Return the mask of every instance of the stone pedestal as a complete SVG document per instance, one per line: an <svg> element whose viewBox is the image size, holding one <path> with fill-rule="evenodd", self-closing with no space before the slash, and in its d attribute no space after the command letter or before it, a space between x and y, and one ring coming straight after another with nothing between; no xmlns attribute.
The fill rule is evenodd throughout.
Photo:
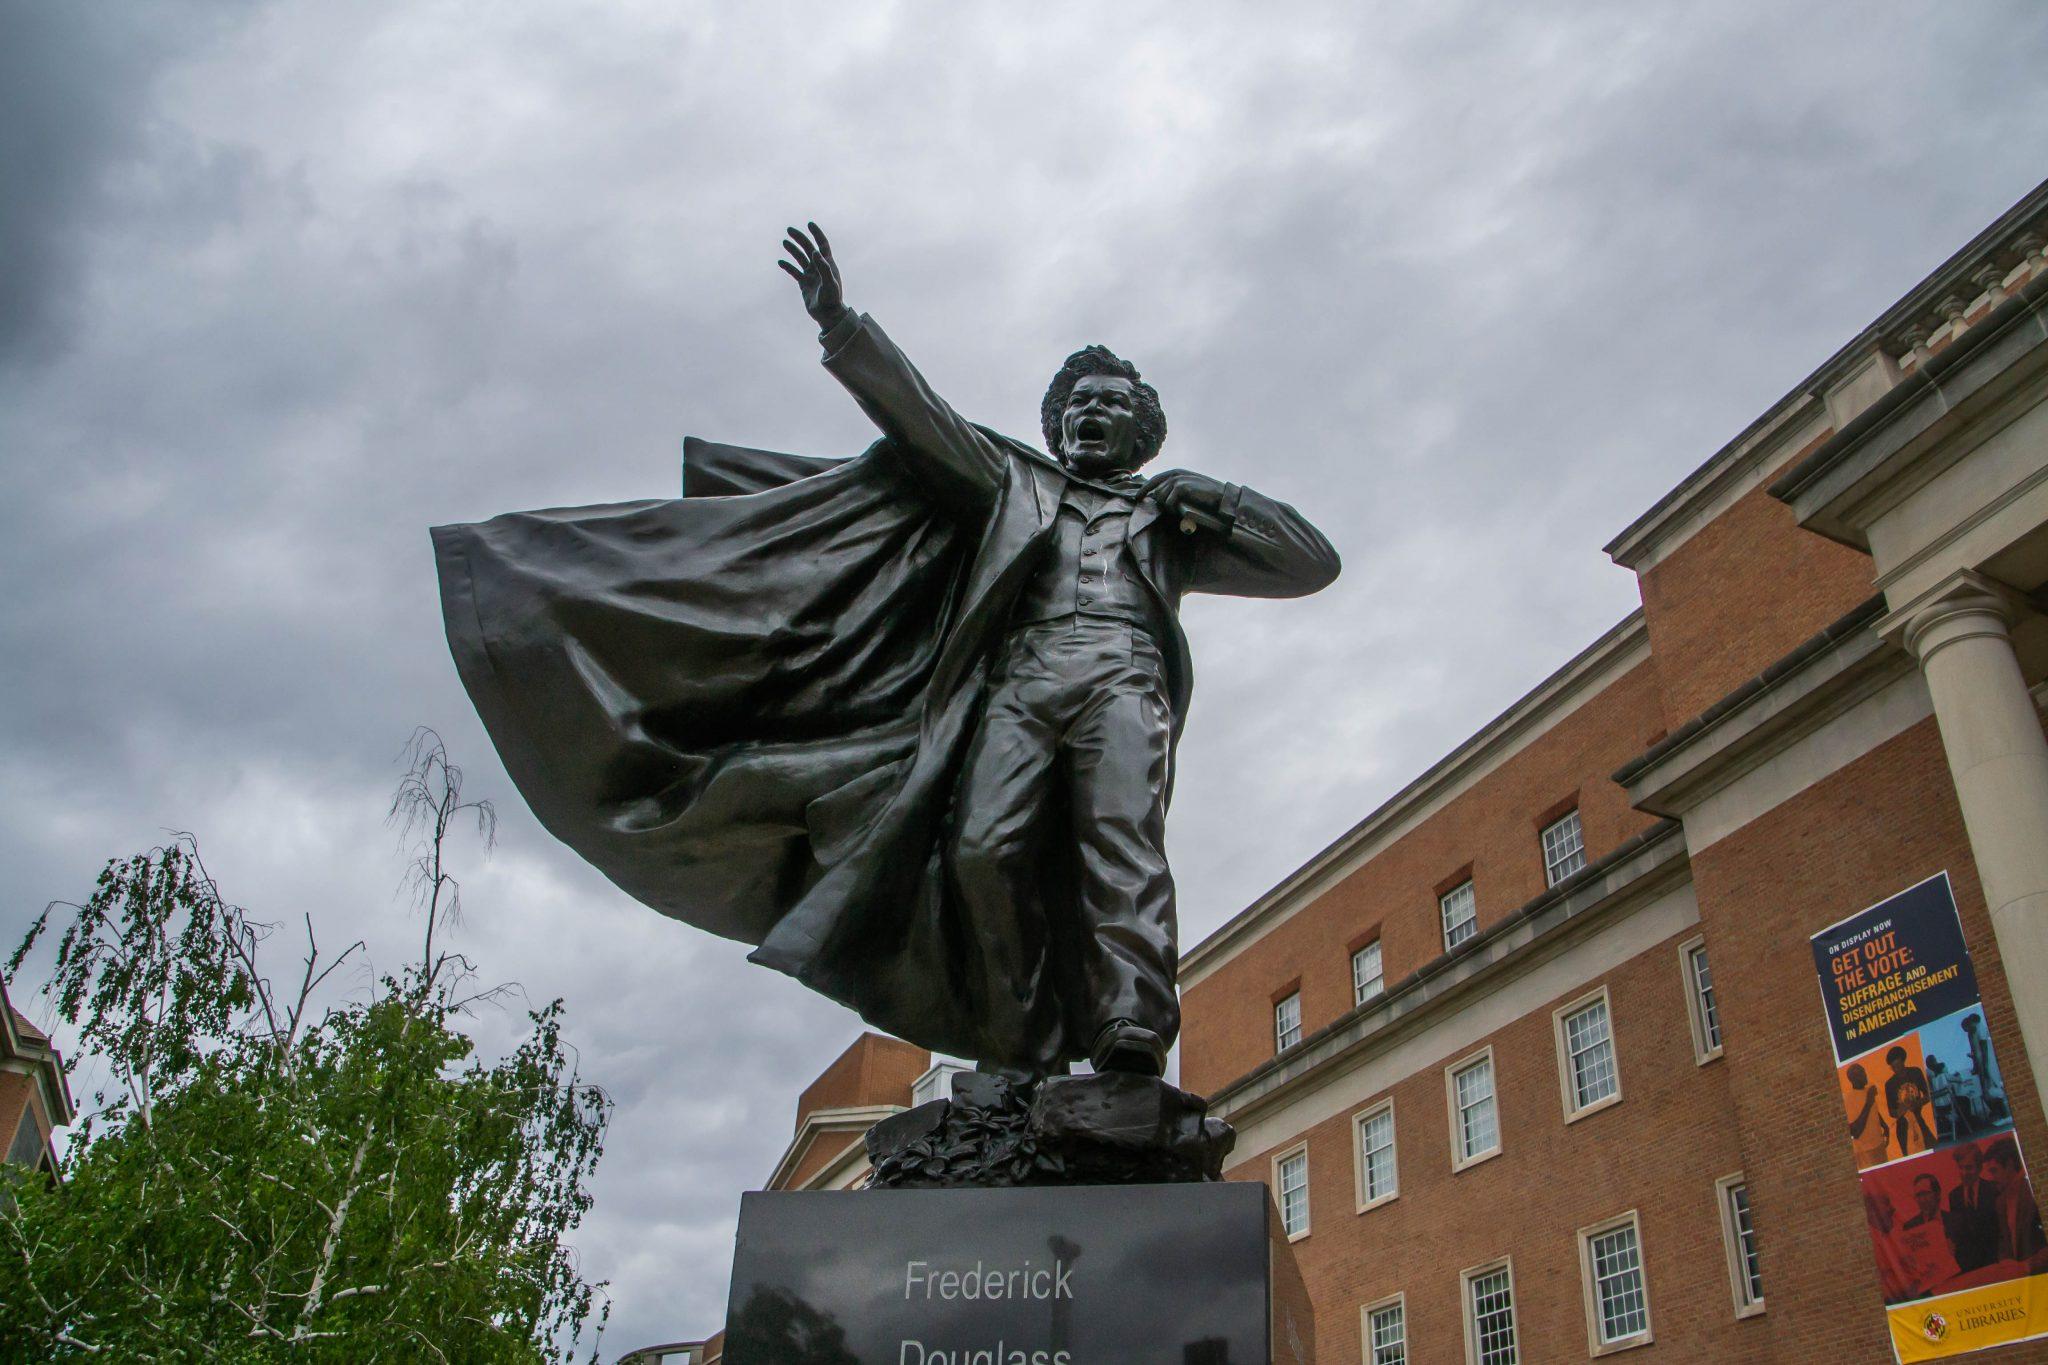
<svg viewBox="0 0 2048 1365"><path fill-rule="evenodd" d="M1306 1295L1265 1184L1218 1182L1029 1188L748 1193L743 1199L725 1342L725 1365L1312 1365L1315 1346Z"/></svg>

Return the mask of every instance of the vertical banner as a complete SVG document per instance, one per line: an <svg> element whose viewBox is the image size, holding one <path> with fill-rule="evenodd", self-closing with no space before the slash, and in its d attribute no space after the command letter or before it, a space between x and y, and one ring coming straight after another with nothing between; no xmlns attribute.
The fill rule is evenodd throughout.
<svg viewBox="0 0 2048 1365"><path fill-rule="evenodd" d="M2048 1335L2048 1244L2023 1160L1948 875L1944 872L1812 936L1811 945L1833 1043L1837 1082L1896 1356L1900 1362L1932 1360Z"/></svg>

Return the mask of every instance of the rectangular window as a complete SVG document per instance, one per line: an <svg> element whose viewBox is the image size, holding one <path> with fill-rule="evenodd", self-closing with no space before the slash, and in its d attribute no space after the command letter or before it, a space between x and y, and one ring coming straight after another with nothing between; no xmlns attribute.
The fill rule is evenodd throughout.
<svg viewBox="0 0 2048 1365"><path fill-rule="evenodd" d="M1454 1171L1496 1152L1500 1146L1496 1113L1492 1054L1490 1049L1448 1070L1454 1161Z"/></svg>
<svg viewBox="0 0 2048 1365"><path fill-rule="evenodd" d="M1591 1349L1596 1355L1620 1348L1644 1344L1651 1339L1647 1290L1643 1270L1638 1219L1634 1211L1621 1218L1580 1231L1580 1256Z"/></svg>
<svg viewBox="0 0 2048 1365"><path fill-rule="evenodd" d="M1680 954L1696 1061L1702 1065L1722 1054L1722 1036L1712 978L1703 938L1695 937L1681 946Z"/></svg>
<svg viewBox="0 0 2048 1365"><path fill-rule="evenodd" d="M1354 1005L1360 1005L1381 994L1384 988L1381 943L1376 940L1355 951L1352 956L1352 972L1354 988Z"/></svg>
<svg viewBox="0 0 2048 1365"><path fill-rule="evenodd" d="M1571 1003L1556 1011L1553 1017L1559 1059L1561 1090L1567 1122L1621 1097L1606 987Z"/></svg>
<svg viewBox="0 0 2048 1365"><path fill-rule="evenodd" d="M1301 1147L1277 1159L1275 1164L1276 1182L1283 1229L1291 1239L1307 1234L1309 1227L1308 1176L1308 1158L1306 1148Z"/></svg>
<svg viewBox="0 0 2048 1365"><path fill-rule="evenodd" d="M1765 1307L1764 1290L1747 1186L1744 1177L1739 1173L1717 1181L1716 1190L1736 1315L1744 1317L1763 1312Z"/></svg>
<svg viewBox="0 0 2048 1365"><path fill-rule="evenodd" d="M1542 829L1541 838L1547 885L1554 886L1582 869L1586 864L1579 811L1575 809L1558 820Z"/></svg>
<svg viewBox="0 0 2048 1365"><path fill-rule="evenodd" d="M1359 1186L1359 1212L1395 1197L1398 1192L1397 1158L1393 1101L1389 1100L1376 1108L1362 1113L1356 1121Z"/></svg>
<svg viewBox="0 0 2048 1365"><path fill-rule="evenodd" d="M1465 1310L1468 1359L1475 1365L1518 1365L1519 1357L1513 1298L1511 1266L1502 1265L1465 1272Z"/></svg>
<svg viewBox="0 0 2048 1365"><path fill-rule="evenodd" d="M1277 1003L1274 1009L1276 1052L1283 1051L1299 1042L1302 1035L1300 993L1296 991Z"/></svg>
<svg viewBox="0 0 2048 1365"><path fill-rule="evenodd" d="M1364 1311L1365 1318L1364 1331L1366 1365L1406 1365L1405 1318L1405 1302L1399 1295L1392 1300L1368 1307Z"/></svg>
<svg viewBox="0 0 2048 1365"><path fill-rule="evenodd" d="M1467 880L1441 897L1440 902L1445 947L1448 952L1476 934L1476 898L1473 881Z"/></svg>

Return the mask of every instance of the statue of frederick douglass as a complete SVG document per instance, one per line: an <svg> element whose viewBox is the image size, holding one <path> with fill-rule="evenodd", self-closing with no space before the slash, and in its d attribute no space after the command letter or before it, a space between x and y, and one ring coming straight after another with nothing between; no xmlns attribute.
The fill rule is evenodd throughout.
<svg viewBox="0 0 2048 1365"><path fill-rule="evenodd" d="M1048 455L965 420L943 401L871 318L848 309L830 243L815 224L788 232L785 262L822 334L823 361L881 432L857 459L829 461L694 441L686 443L684 499L519 514L434 531L450 643L466 683L511 773L543 822L627 890L661 911L756 946L751 959L790 973L901 1037L1023 1078L1065 1070L1070 1060L1157 1076L1178 1029L1174 890L1163 847L1174 754L1193 680L1177 607L1188 591L1289 598L1322 589L1340 567L1328 540L1288 505L1182 469L1139 480L1167 434L1158 395L1133 366L1098 345L1074 353L1058 371L1040 409Z"/></svg>

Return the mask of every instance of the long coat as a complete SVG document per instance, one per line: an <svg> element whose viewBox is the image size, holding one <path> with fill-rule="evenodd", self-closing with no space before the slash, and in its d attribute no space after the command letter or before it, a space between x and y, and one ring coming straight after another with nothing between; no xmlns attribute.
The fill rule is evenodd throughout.
<svg viewBox="0 0 2048 1365"><path fill-rule="evenodd" d="M1069 474L1053 459L954 415L870 319L858 318L828 343L826 363L883 429L883 440L844 463L688 441L683 499L512 514L433 530L448 641L464 682L510 774L544 826L638 899L667 915L756 946L751 956L850 1006L876 1026L934 1050L973 1057L989 1052L962 974L961 922L944 859L955 790L996 642L1051 530ZM1320 589L1338 570L1329 543L1293 510L1247 490L1231 489L1231 531L1187 536L1150 500L1133 511L1127 552L1159 605L1176 741L1192 690L1192 668L1176 608L1187 590L1286 597Z"/></svg>

